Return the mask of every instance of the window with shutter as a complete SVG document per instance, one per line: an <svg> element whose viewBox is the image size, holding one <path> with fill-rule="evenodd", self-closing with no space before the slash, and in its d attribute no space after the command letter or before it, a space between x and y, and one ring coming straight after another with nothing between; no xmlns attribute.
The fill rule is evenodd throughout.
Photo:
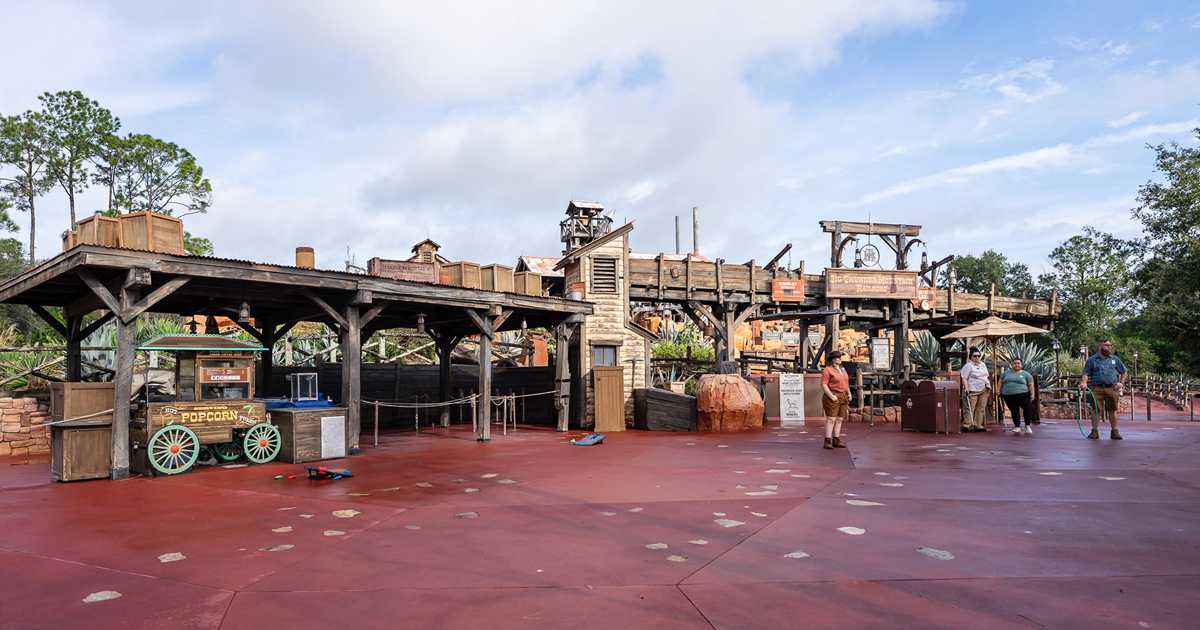
<svg viewBox="0 0 1200 630"><path fill-rule="evenodd" d="M617 259L609 257L597 257L592 259L591 272L591 291L594 293L617 293Z"/></svg>

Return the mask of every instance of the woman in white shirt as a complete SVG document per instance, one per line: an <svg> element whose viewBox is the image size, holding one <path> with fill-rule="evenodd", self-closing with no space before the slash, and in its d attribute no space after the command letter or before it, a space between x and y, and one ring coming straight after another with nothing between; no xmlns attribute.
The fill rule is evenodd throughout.
<svg viewBox="0 0 1200 630"><path fill-rule="evenodd" d="M986 406L990 395L991 387L988 369L982 362L982 356L980 350L972 347L969 351L969 360L961 367L960 376L965 399L967 404L963 414L962 432L988 432L985 426L986 420Z"/></svg>

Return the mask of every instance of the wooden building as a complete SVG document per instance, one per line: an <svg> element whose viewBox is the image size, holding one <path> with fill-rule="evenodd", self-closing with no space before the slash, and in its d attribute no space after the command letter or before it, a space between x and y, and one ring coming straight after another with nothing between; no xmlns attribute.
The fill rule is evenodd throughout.
<svg viewBox="0 0 1200 630"><path fill-rule="evenodd" d="M599 216L598 204L589 203L582 207L573 202L567 208L568 219L562 224L576 227L562 230L567 252L554 268L562 271L568 297L574 295L591 303L594 311L580 326L571 343L571 362L576 378L572 389L576 415L599 431L619 431L634 420L634 389L647 387L650 382L651 344L656 335L634 323L631 317L629 285L629 235L633 228L632 223L602 234L594 230L599 225L607 225Z"/></svg>

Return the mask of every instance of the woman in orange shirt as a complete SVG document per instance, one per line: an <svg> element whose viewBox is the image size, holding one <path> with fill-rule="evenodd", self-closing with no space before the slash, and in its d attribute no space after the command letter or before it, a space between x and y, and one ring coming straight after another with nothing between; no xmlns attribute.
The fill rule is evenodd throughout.
<svg viewBox="0 0 1200 630"><path fill-rule="evenodd" d="M823 405L826 417L824 449L843 448L847 447L840 437L842 424L848 413L850 395L848 374L842 364L844 353L840 351L833 351L829 356L829 362L822 372Z"/></svg>

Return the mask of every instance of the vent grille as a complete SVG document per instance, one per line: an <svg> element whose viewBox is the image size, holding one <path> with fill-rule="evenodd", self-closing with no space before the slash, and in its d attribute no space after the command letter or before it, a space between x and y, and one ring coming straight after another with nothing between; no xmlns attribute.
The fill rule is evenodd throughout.
<svg viewBox="0 0 1200 630"><path fill-rule="evenodd" d="M592 258L591 273L591 290L595 293L617 293L617 262L616 258L600 257Z"/></svg>

